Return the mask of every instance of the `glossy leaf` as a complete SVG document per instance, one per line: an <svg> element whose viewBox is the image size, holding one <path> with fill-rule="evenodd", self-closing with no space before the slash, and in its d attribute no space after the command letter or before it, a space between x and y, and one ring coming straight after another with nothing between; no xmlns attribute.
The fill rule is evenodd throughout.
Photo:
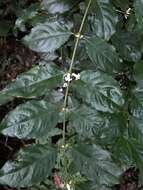
<svg viewBox="0 0 143 190"><path fill-rule="evenodd" d="M15 29L17 29L17 28L24 32L25 30L26 32L26 28L25 24L32 19L38 15L38 11L40 8L38 3L34 3L36 4L32 4L31 6L26 9L24 9L21 11L19 16L15 23Z"/></svg>
<svg viewBox="0 0 143 190"><path fill-rule="evenodd" d="M53 22L46 22L38 25L33 28L30 34L25 37L24 38L24 43L31 49L37 52L39 52L46 53L51 52L61 47L69 38L71 34L71 33L67 26L63 23L61 23L57 21Z"/></svg>
<svg viewBox="0 0 143 190"><path fill-rule="evenodd" d="M47 63L49 64L37 66L26 72L18 76L15 81L9 84L6 88L1 91L0 92L0 105L5 103L14 98L14 97L21 98L34 98L45 94L49 92L49 89L55 88L62 84L63 78L63 71L60 70L56 65L52 63Z"/></svg>
<svg viewBox="0 0 143 190"><path fill-rule="evenodd" d="M140 62L136 64L135 63L134 70L134 78L137 83L133 90L132 91L132 101L130 103L130 108L133 115L134 116L141 119L143 115L143 71L142 73L143 69L143 63L142 61Z"/></svg>
<svg viewBox="0 0 143 190"><path fill-rule="evenodd" d="M143 87L143 61L142 61L138 62L138 63L134 65L134 77L136 82L138 83L136 84Z"/></svg>
<svg viewBox="0 0 143 190"><path fill-rule="evenodd" d="M114 154L119 161L120 159L120 161L123 166L123 162L126 166L130 167L134 165L135 166L139 168L140 168L140 172L142 173L143 169L143 149L142 144L140 144L137 140L130 138L131 139L124 138L120 138L115 145L114 150Z"/></svg>
<svg viewBox="0 0 143 190"><path fill-rule="evenodd" d="M123 105L124 104L124 100L122 96L122 93L118 84L112 77L102 72L98 71L97 72L88 70L89 71L83 71L81 74L81 79L79 80L74 82L71 87L73 92L77 98L77 99L81 99L84 102L89 105L93 108L99 111L106 112L110 112L119 111L119 107Z"/></svg>
<svg viewBox="0 0 143 190"><path fill-rule="evenodd" d="M143 1L141 0L135 0L134 3L135 13L138 24L140 29L143 29L143 13L142 9L143 5Z"/></svg>
<svg viewBox="0 0 143 190"><path fill-rule="evenodd" d="M48 135L51 131L57 124L59 120L59 114L61 110L61 108L57 103L56 105L46 102L48 101L41 100L43 101L31 101L24 104L20 105L15 109L8 114L4 119L1 124L1 128L0 129L1 133L9 136L21 138L25 139L26 138L40 138Z"/></svg>
<svg viewBox="0 0 143 190"><path fill-rule="evenodd" d="M129 0L112 0L113 4L117 7L120 7L122 9L120 10L125 10L129 8Z"/></svg>
<svg viewBox="0 0 143 190"><path fill-rule="evenodd" d="M18 161L12 161L12 160L7 162L0 171L0 183L3 184L8 185L12 187L26 187L30 186L34 184L38 184L47 177L51 174L51 170L52 170L55 164L56 157L56 153L54 148L50 147L47 145L31 145L26 147L22 150L20 152L18 155Z"/></svg>
<svg viewBox="0 0 143 190"><path fill-rule="evenodd" d="M97 68L101 70L112 74L120 70L120 60L118 54L116 52L114 47L110 45L106 42L100 38L95 36L86 39L86 46L87 52L93 64L95 64Z"/></svg>
<svg viewBox="0 0 143 190"><path fill-rule="evenodd" d="M43 8L47 10L49 14L50 13L52 14L59 13L63 13L69 10L75 3L75 1L73 0L67 0L69 1L63 0L47 0L49 1L45 0L42 0L41 4Z"/></svg>
<svg viewBox="0 0 143 190"><path fill-rule="evenodd" d="M86 182L81 184L80 184L76 186L76 190L88 190L86 189L93 190L100 190L98 189L107 190L112 190L112 187L107 186L103 185L95 184L89 181Z"/></svg>
<svg viewBox="0 0 143 190"><path fill-rule="evenodd" d="M107 185L109 186L113 184L118 183L118 180L121 174L121 171L116 164L114 164L111 158L111 155L106 151L102 149L98 146L94 144L92 145L84 144L80 144L75 146L71 149L71 156L72 160L71 169L76 172L77 170L81 172L81 174L85 175L87 178L95 184L100 186L103 185Z"/></svg>
<svg viewBox="0 0 143 190"><path fill-rule="evenodd" d="M93 33L102 38L106 40L109 40L111 36L115 33L115 29L118 19L116 12L112 5L109 1L110 0L96 0L96 1L92 3L94 3L94 7L95 7L92 12L93 12L93 16L91 16L91 27L93 31Z"/></svg>
<svg viewBox="0 0 143 190"><path fill-rule="evenodd" d="M82 106L70 113L70 119L69 126L72 130L74 128L76 132L78 135L79 139L84 137L86 139L96 139L96 142L109 144L110 143L112 144L115 139L119 137L121 133L124 129L125 123L126 121L122 114L111 114L107 113L99 112L86 105Z"/></svg>
<svg viewBox="0 0 143 190"><path fill-rule="evenodd" d="M141 58L141 40L142 40L140 35L138 33L124 32L119 32L117 33L113 36L112 41L114 45L118 51L121 57L122 57L126 60L129 61L138 62Z"/></svg>

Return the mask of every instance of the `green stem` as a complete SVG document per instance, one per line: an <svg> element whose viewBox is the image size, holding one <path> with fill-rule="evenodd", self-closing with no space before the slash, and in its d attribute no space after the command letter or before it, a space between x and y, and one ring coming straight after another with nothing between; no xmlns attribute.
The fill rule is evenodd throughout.
<svg viewBox="0 0 143 190"><path fill-rule="evenodd" d="M72 74L70 73L72 73L72 69L74 62L77 49L79 42L81 38L81 33L86 19L90 6L92 2L92 0L89 0L88 4L83 17L80 27L79 31L76 36L76 40L73 52L71 61L70 66L68 73ZM67 103L69 88L70 82L68 82L65 94L65 96L63 108L64 115L63 118L63 145L65 145L65 137L66 121L66 111Z"/></svg>

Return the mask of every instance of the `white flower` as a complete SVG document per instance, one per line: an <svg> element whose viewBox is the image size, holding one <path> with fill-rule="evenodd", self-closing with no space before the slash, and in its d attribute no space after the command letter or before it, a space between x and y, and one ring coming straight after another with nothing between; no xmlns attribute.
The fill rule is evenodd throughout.
<svg viewBox="0 0 143 190"><path fill-rule="evenodd" d="M131 8L128 8L125 13L125 15L124 15L126 19L127 19L130 14L131 10Z"/></svg>
<svg viewBox="0 0 143 190"><path fill-rule="evenodd" d="M63 92L63 88L59 88L58 91L59 92Z"/></svg>
<svg viewBox="0 0 143 190"><path fill-rule="evenodd" d="M67 190L73 190L73 188L69 185L71 184L66 184L66 186Z"/></svg>
<svg viewBox="0 0 143 190"><path fill-rule="evenodd" d="M80 74L78 73L79 74L72 73L72 77L76 78L75 79L75 80L79 80L80 78Z"/></svg>
<svg viewBox="0 0 143 190"><path fill-rule="evenodd" d="M75 34L75 37L80 39L84 38L82 37L84 36L79 33Z"/></svg>
<svg viewBox="0 0 143 190"><path fill-rule="evenodd" d="M63 88L66 88L68 85L68 83L64 83L63 86Z"/></svg>
<svg viewBox="0 0 143 190"><path fill-rule="evenodd" d="M72 74L68 73L64 75L64 79L67 83L68 82L72 81L71 75Z"/></svg>

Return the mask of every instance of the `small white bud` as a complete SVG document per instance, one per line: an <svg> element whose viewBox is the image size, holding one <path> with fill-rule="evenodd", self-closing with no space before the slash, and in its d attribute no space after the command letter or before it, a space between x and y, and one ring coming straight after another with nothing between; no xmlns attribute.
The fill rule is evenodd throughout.
<svg viewBox="0 0 143 190"><path fill-rule="evenodd" d="M80 74L78 73L79 74L72 73L72 76L76 79L74 80L79 80L80 78Z"/></svg>
<svg viewBox="0 0 143 190"><path fill-rule="evenodd" d="M71 75L72 74L68 73L64 75L64 79L67 83L68 82L72 81Z"/></svg>
<svg viewBox="0 0 143 190"><path fill-rule="evenodd" d="M131 10L131 8L128 8L125 13L125 15L124 15L126 19L127 19L130 14Z"/></svg>
<svg viewBox="0 0 143 190"><path fill-rule="evenodd" d="M83 37L84 36L79 33L78 33L74 35L76 36L74 37L82 39Z"/></svg>
<svg viewBox="0 0 143 190"><path fill-rule="evenodd" d="M63 88L66 88L68 85L68 83L64 83L63 86Z"/></svg>
<svg viewBox="0 0 143 190"><path fill-rule="evenodd" d="M63 92L63 88L59 88L58 90L59 92Z"/></svg>
<svg viewBox="0 0 143 190"><path fill-rule="evenodd" d="M73 188L71 188L70 184L66 184L66 186L67 190L73 190Z"/></svg>

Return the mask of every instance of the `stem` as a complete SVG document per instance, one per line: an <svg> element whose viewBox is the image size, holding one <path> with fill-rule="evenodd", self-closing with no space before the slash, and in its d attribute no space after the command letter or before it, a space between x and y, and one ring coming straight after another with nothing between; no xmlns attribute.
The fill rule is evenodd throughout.
<svg viewBox="0 0 143 190"><path fill-rule="evenodd" d="M72 69L74 62L77 49L79 42L79 41L81 38L81 33L86 19L90 6L92 2L92 0L89 0L88 4L83 17L80 27L79 31L76 36L76 40L73 52L71 61L70 66L68 73L72 74L70 73L72 73ZM63 118L63 145L65 145L65 138L66 122L66 111L67 103L69 88L70 82L68 82L65 94L65 96L63 108L64 115Z"/></svg>

